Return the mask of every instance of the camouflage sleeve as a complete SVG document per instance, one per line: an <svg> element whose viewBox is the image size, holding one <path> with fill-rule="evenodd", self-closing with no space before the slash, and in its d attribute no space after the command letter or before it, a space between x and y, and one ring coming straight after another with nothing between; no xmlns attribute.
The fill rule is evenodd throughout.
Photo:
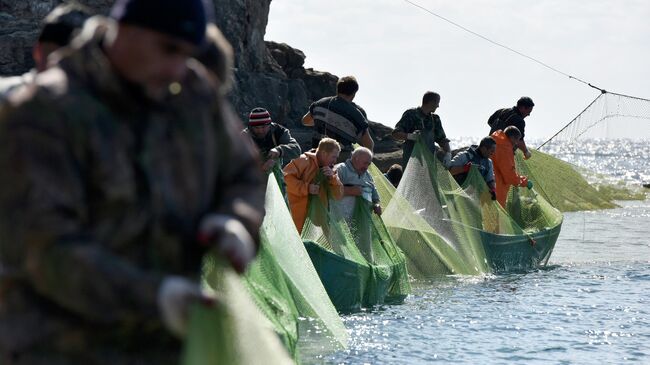
<svg viewBox="0 0 650 365"><path fill-rule="evenodd" d="M412 115L409 110L408 110L403 113L403 114L401 118L398 122L395 127L395 130L405 133L411 133L414 131L413 128L414 123L412 121Z"/></svg>
<svg viewBox="0 0 650 365"><path fill-rule="evenodd" d="M438 116L434 114L433 116L434 122L434 138L435 142L440 143L449 141L443 128L441 120Z"/></svg>
<svg viewBox="0 0 650 365"><path fill-rule="evenodd" d="M0 230L0 256L3 264L8 264L23 276L25 281L45 299L94 323L129 323L158 318L156 296L161 277L154 273L145 271L128 261L115 255L95 240L88 228L89 215L84 180L84 164L77 148L71 144L72 136L78 132L65 127L60 113L47 103L32 102L16 108L0 109Z"/></svg>
<svg viewBox="0 0 650 365"><path fill-rule="evenodd" d="M220 169L217 182L215 199L217 212L234 216L242 222L259 246L259 231L264 215L264 208L265 182L261 169L259 158L251 138L243 138L240 133L241 122L229 105L224 101L220 101L215 107L216 137L220 147L219 153Z"/></svg>
<svg viewBox="0 0 650 365"><path fill-rule="evenodd" d="M278 142L278 147L281 152L281 156L285 161L289 161L296 158L301 154L301 150L300 146L296 140L291 135L289 130L283 127L283 132Z"/></svg>

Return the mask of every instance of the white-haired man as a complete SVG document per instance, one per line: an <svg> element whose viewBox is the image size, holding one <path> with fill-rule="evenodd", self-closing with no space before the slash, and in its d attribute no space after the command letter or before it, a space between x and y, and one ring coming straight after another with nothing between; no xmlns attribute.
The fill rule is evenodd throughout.
<svg viewBox="0 0 650 365"><path fill-rule="evenodd" d="M363 205L371 206L373 211L378 215L381 215L382 211L380 204L380 199L373 179L368 170L372 161L373 153L367 148L363 147L359 147L352 152L351 157L344 162L335 166L335 170L339 177L339 179L344 186L344 197L340 200L332 204L345 219L354 235L357 246L366 259L370 262L374 262L370 227L369 222L363 219L362 216L355 216L354 214L357 204L363 204L359 208L364 209Z"/></svg>
<svg viewBox="0 0 650 365"><path fill-rule="evenodd" d="M379 196L373 179L368 170L373 158L372 152L368 148L360 147L353 151L350 158L344 162L336 165L335 170L338 174L340 180L344 187L344 197L340 205L350 205L354 206L354 204L348 204L351 200L353 203L356 196L361 196L367 201L372 204L373 210L376 214L381 215L381 209Z"/></svg>

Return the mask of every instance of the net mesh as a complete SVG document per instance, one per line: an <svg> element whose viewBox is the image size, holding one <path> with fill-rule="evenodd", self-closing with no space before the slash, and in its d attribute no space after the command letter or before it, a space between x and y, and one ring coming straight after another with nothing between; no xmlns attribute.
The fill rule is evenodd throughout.
<svg viewBox="0 0 650 365"><path fill-rule="evenodd" d="M605 93L601 94L567 125L547 141L540 145L539 149L551 155L537 153L529 160L518 159L518 167L534 176L540 191L554 206L563 211L588 210L603 209L617 207L613 200L638 200L646 198L646 192L640 187L650 179L650 163L646 158L648 150L644 150L644 145L636 142L650 139L650 100L613 93ZM646 166L630 166L625 160L645 161ZM630 177L629 170L639 171Z"/></svg>
<svg viewBox="0 0 650 365"><path fill-rule="evenodd" d="M277 298L278 302L284 298L290 298L296 310L295 314L298 318L298 349L300 353L303 348L310 348L317 347L323 351L332 351L346 347L347 341L347 332L323 285L320 280L293 222L283 196L275 179L271 176L268 181L265 205L266 213L261 232L261 243L270 253L277 271L277 275L252 276L248 274L247 279L255 280L259 279L263 286L268 286L265 282L268 278L270 285L282 286L281 282L285 283L289 293L288 297L286 291L282 290Z"/></svg>
<svg viewBox="0 0 650 365"><path fill-rule="evenodd" d="M455 274L474 275L494 271L531 268L543 263L553 248L562 220L562 214L533 191L517 188L511 188L507 212L496 201L492 201L486 184L478 171L473 167L461 187L426 147L417 142L398 188L393 189L377 168L372 169L373 176L378 183L378 190L385 206L384 221L396 243L405 253L410 274L416 277L428 277L443 274Z"/></svg>
<svg viewBox="0 0 650 365"><path fill-rule="evenodd" d="M369 203L360 197L347 202L353 206L349 210L352 214L345 214L339 204L323 203L317 195L309 196L308 213L303 229L302 237L313 262L327 291L335 306L341 312L357 311L362 308L385 303L399 303L406 297L410 290L404 254L396 245L383 223L382 219L372 212ZM319 174L316 180L321 181L323 177ZM328 184L320 183L322 188Z"/></svg>
<svg viewBox="0 0 650 365"><path fill-rule="evenodd" d="M184 365L217 363L226 364L291 363L286 351L278 348L278 338L293 359L299 362L302 354L323 354L345 348L347 341L347 333L314 268L294 224L274 175L269 174L265 204L266 214L261 230L261 245L257 256L244 276L240 278L213 258L207 258L204 267L204 279L207 285L225 299L223 305L212 310L199 306L193 308L190 334L186 346Z"/></svg>
<svg viewBox="0 0 650 365"><path fill-rule="evenodd" d="M532 157L525 161L519 152L516 158L517 170L534 182L537 191L556 208L564 212L615 208L617 206L613 201L611 194L604 194L588 182L583 175L570 164L543 152L531 149Z"/></svg>
<svg viewBox="0 0 650 365"><path fill-rule="evenodd" d="M568 124L546 142L541 145L539 149L560 142L573 142L588 139L645 139L650 138L650 100L613 93L601 93L595 100Z"/></svg>
<svg viewBox="0 0 650 365"><path fill-rule="evenodd" d="M182 365L241 364L292 364L293 362L276 335L273 326L257 308L254 302L249 297L240 277L212 256L205 259L204 272L204 278L206 285L213 289L222 300L213 307L208 307L198 304L191 307L189 329L182 358Z"/></svg>

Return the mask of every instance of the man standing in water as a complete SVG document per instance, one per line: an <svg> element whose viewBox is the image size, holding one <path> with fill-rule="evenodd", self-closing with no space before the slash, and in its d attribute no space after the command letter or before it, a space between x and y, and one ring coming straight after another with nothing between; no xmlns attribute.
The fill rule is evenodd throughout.
<svg viewBox="0 0 650 365"><path fill-rule="evenodd" d="M205 10L201 0L118 0L111 11L111 19L97 18L89 19L77 43L52 68L38 76L33 87L21 89L0 112L0 363L4 365L29 364L179 364L182 339L187 333L188 305L208 301L211 297L200 289L201 257L212 250L221 256L241 273L255 255L263 212L263 184L254 147L240 136L239 123L209 80L205 68L189 57L202 45L206 30Z"/></svg>
<svg viewBox="0 0 650 365"><path fill-rule="evenodd" d="M516 147L520 149L524 154L525 159L531 158L531 154L526 145L524 140L526 123L524 119L531 114L534 106L533 100L529 97L524 96L519 99L516 106L509 108L500 109L493 113L489 119L488 124L490 127L490 135L499 130L504 130L509 126L515 126L521 132L521 137Z"/></svg>
<svg viewBox="0 0 650 365"><path fill-rule="evenodd" d="M429 91L423 95L421 107L411 108L404 112L400 120L396 125L392 135L397 140L405 141L403 145L403 156L402 165L405 170L416 141L421 137L425 144L434 155L439 155L445 167L451 159L451 149L439 116L435 112L439 106L440 102L440 94ZM437 154L438 149L436 142L443 151Z"/></svg>

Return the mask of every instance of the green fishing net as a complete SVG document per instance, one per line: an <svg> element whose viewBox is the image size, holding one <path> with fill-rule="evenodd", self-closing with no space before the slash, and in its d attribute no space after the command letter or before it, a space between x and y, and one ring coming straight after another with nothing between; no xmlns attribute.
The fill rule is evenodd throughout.
<svg viewBox="0 0 650 365"><path fill-rule="evenodd" d="M581 174L573 165L543 152L531 149L532 157L525 161L520 153L516 153L516 162L518 171L533 181L539 194L541 195L556 208L563 212L608 209L617 207L613 200L642 200L646 198L645 193L641 191L637 191L624 184L614 184L608 183L590 184L583 176L594 174L584 169Z"/></svg>
<svg viewBox="0 0 650 365"><path fill-rule="evenodd" d="M371 173L376 181L385 208L384 221L394 240L406 255L409 273L418 279L438 275L455 274L472 275L496 271L523 270L533 268L545 263L551 253L560 230L562 219L561 213L535 192L515 187L510 190L507 211L490 198L488 188L479 172L473 167L461 187L426 147L417 142L398 188L394 189L377 169L372 169Z"/></svg>
<svg viewBox="0 0 650 365"><path fill-rule="evenodd" d="M345 348L347 344L347 332L338 314L322 284L298 233L283 196L275 179L270 177L268 181L265 204L266 213L261 231L261 243L269 252L272 260L266 260L269 268L275 266L273 270L267 270L261 275L255 275L251 272L246 275L248 282L256 282L258 286L276 285L280 289L285 282L289 295L288 299L284 289L279 293L283 298L277 297L278 302L283 299L292 301L296 310L295 315L298 319L298 337L297 348L299 353L305 348L318 348L321 353Z"/></svg>
<svg viewBox="0 0 650 365"><path fill-rule="evenodd" d="M572 211L606 209L616 207L609 197L601 193L587 182L585 178L568 163L543 152L531 149L532 157L525 161L520 153L516 153L516 166L520 174L528 177L535 185L535 190L560 211Z"/></svg>
<svg viewBox="0 0 650 365"><path fill-rule="evenodd" d="M396 245L383 223L382 219L371 210L371 203L360 197L348 199L347 204L351 204L347 210L352 213L347 215L339 204L322 202L318 195L310 195L308 205L308 213L301 237L305 242L305 246L334 305L341 312L351 312L378 304L402 302L411 290L408 277L404 255ZM319 173L321 188L329 189Z"/></svg>
<svg viewBox="0 0 650 365"><path fill-rule="evenodd" d="M289 364L293 363L275 332L273 326L259 310L250 297L240 277L229 268L212 257L207 257L204 266L205 272L204 279L207 285L212 288L220 299L216 305L210 307L200 304L196 304L191 308L189 329L182 360L182 365L252 364Z"/></svg>
<svg viewBox="0 0 650 365"><path fill-rule="evenodd" d="M601 90L600 94L582 111L573 119L550 138L539 146L538 150L544 149L547 153L567 155L570 159L584 154L604 157L603 152L617 153L617 158L623 161L635 154L620 148L631 145L627 142L647 140L650 136L650 100ZM563 211L595 210L617 207L613 200L645 200L647 191L642 188L643 181L638 185L627 183L617 178L596 173L536 151L531 159L525 161L519 157L520 168L533 176L540 187L539 192L557 208ZM606 158L602 162L608 163ZM604 150L598 150L599 146Z"/></svg>
<svg viewBox="0 0 650 365"><path fill-rule="evenodd" d="M257 256L243 277L239 277L212 258L207 258L204 267L204 281L222 298L223 305L210 308L199 306L193 307L190 335L187 339L184 365L203 364L275 364L292 363L291 358L299 362L303 353L322 354L346 348L347 332L313 266L286 206L284 198L274 175L269 174L265 204L266 214L261 230L261 245Z"/></svg>

